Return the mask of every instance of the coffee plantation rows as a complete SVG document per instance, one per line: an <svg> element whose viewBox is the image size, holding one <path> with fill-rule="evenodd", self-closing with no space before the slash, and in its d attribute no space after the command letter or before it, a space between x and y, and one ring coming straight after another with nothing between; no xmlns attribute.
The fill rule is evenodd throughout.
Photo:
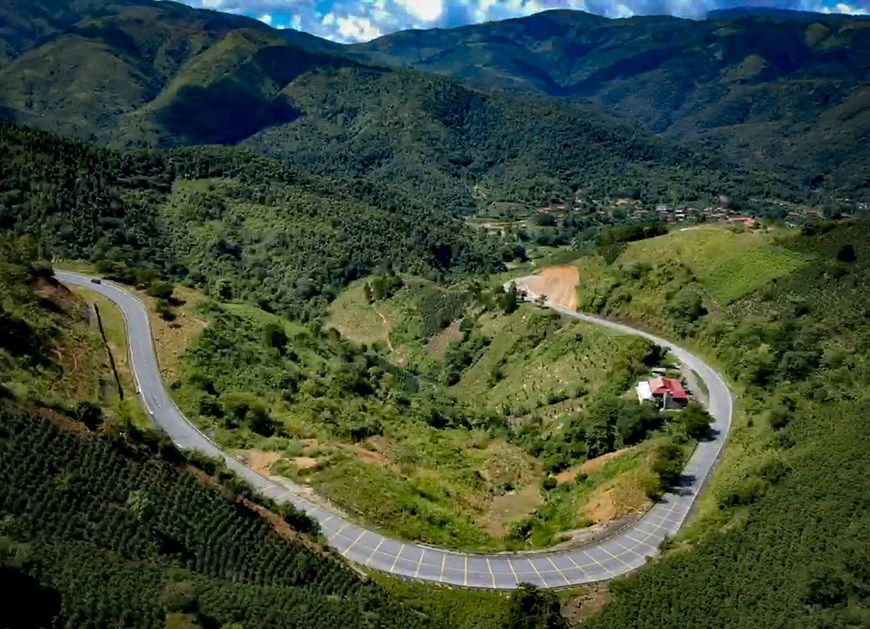
<svg viewBox="0 0 870 629"><path fill-rule="evenodd" d="M389 600L385 592L292 531L281 533L226 487L182 460L172 461L125 436L104 436L61 429L53 422L7 406L0 408L0 552L4 582L9 581L19 590L32 580L33 608L27 618L49 613L46 621L55 626L94 627L224 626L230 623L261 627L333 627L342 622L351 626L421 626L422 620Z"/></svg>

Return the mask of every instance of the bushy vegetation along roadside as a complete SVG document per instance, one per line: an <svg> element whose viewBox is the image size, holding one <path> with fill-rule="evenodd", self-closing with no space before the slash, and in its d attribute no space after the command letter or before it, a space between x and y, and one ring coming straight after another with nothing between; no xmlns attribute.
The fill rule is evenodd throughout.
<svg viewBox="0 0 870 629"><path fill-rule="evenodd" d="M183 355L180 377L171 387L183 409L221 442L262 469L309 483L338 504L367 521L405 537L458 548L489 549L545 547L557 541L561 532L592 524L583 507L601 491L630 477L635 499L617 507L620 515L641 507L663 487L656 469L655 447L674 440L691 448L690 439L679 421L622 396L662 357L658 349L640 339L614 336L594 326L566 320L538 308L508 303L507 295L474 282L446 290L416 278L377 276L355 285L332 310L326 330L292 323L248 306L208 303L201 310L210 323ZM631 455L557 486L554 475L589 459L641 444ZM360 345L341 338L335 328L359 334Z"/></svg>
<svg viewBox="0 0 870 629"><path fill-rule="evenodd" d="M412 198L397 199L370 185L306 176L285 164L234 148L205 148L163 152L113 152L7 124L0 126L0 229L37 235L50 244L55 257L87 259L99 263L101 272L126 282L147 285L162 276L191 283L218 297L241 299L300 318L318 318L327 302L345 285L374 271L393 268L440 278L456 277L464 273L500 270L503 243L477 234L447 213Z"/></svg>
<svg viewBox="0 0 870 629"><path fill-rule="evenodd" d="M614 584L615 599L602 616L588 622L589 627L676 626L759 627L784 624L802 627L858 627L867 623L870 512L867 505L867 402L866 385L870 371L870 316L866 294L870 271L864 252L870 251L870 226L865 222L812 225L783 245L812 263L732 304L727 310L704 316L693 335L693 342L714 349L727 373L743 388L744 417L736 426L723 463L710 488L716 506L690 531L696 546L689 552L678 552L633 577Z"/></svg>

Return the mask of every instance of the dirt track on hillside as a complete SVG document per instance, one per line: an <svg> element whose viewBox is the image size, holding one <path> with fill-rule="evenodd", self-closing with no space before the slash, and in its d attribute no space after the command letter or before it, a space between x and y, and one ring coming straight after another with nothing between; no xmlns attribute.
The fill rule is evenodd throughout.
<svg viewBox="0 0 870 629"><path fill-rule="evenodd" d="M560 265L544 269L528 286L528 290L537 295L546 296L550 302L565 307L576 310L579 304L577 293L577 287L579 283L579 269L572 265Z"/></svg>

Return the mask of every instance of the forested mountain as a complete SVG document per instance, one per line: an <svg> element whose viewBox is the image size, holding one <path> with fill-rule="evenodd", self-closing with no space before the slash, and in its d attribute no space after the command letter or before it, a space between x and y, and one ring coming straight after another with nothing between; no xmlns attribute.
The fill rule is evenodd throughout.
<svg viewBox="0 0 870 629"><path fill-rule="evenodd" d="M503 261L515 255L514 243L487 238L416 198L387 192L372 185L306 175L287 165L239 148L205 147L170 151L116 152L9 125L0 125L0 229L41 236L56 257L89 259L100 263L103 272L123 280L141 283L156 274L190 282L224 298L245 299L271 310L306 318L317 316L341 287L376 270L407 271L437 279L501 270Z"/></svg>
<svg viewBox="0 0 870 629"><path fill-rule="evenodd" d="M723 156L697 154L603 113L597 106L536 96L486 93L487 83L465 85L414 70L393 70L366 63L354 50L293 31L278 31L254 20L147 0L128 3L99 2L13 5L2 32L7 49L0 61L0 118L120 149L244 143L261 153L281 158L313 173L367 181L419 199L443 211L468 211L479 203L502 200L541 203L570 198L576 189L601 198L630 188L652 202L731 193L801 197L803 193L766 174L742 173Z"/></svg>
<svg viewBox="0 0 870 629"><path fill-rule="evenodd" d="M777 170L802 187L867 194L870 165L865 147L870 133L870 21L866 17L775 11L737 10L711 13L707 20L694 21L668 17L641 17L612 20L580 12L552 11L525 18L445 30L402 32L349 48L361 59L393 66L412 67L457 78L474 85L557 96L568 100L587 99L666 137L692 141L706 150L731 157L755 168Z"/></svg>

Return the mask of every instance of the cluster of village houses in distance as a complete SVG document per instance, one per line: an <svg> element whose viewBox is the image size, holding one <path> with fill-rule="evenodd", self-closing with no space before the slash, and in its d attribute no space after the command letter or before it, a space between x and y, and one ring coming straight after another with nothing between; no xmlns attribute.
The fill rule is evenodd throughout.
<svg viewBox="0 0 870 629"><path fill-rule="evenodd" d="M757 228L767 223L775 223L789 227L798 227L807 221L825 218L827 214L822 208L795 203L780 199L749 199L753 208L765 208L761 214L740 208L727 195L721 195L715 204L697 205L660 203L652 205L632 197L617 197L602 201L591 200L579 196L568 202L553 203L536 207L514 202L490 202L477 215L482 227L492 229L503 228L507 225L501 221L509 220L517 227L529 226L516 222L531 219L536 216L548 215L556 219L571 215L593 215L637 222L654 222L672 225L715 224L741 225L747 228ZM835 199L837 206L848 210L839 210L839 216L845 218L859 214L870 214L870 203L854 201L850 199Z"/></svg>

